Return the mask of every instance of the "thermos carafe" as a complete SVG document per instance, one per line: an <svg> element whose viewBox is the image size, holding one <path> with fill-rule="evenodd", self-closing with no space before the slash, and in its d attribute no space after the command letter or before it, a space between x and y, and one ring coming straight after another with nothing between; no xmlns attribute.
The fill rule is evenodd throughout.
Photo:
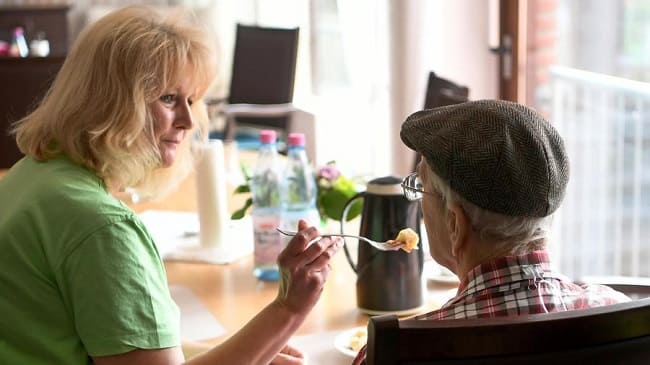
<svg viewBox="0 0 650 365"><path fill-rule="evenodd" d="M409 253L402 250L394 251L381 251L360 241L358 249L358 258L355 264L346 245L344 247L348 260L357 275L356 289L357 305L360 310L370 315L389 313L404 315L418 311L423 304L423 283L422 279L423 261L423 249L415 250ZM395 238L401 229L410 228L420 236L421 209L419 202L407 200L402 194L401 179L391 176L371 180L367 185L367 189L351 198L345 205L341 222L341 233L343 233L348 209L356 199L364 198L362 210L359 235L378 241L384 241Z"/></svg>

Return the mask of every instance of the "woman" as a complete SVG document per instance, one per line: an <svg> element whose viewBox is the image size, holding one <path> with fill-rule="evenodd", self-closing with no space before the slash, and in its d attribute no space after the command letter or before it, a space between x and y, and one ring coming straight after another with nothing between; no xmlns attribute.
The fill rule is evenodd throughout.
<svg viewBox="0 0 650 365"><path fill-rule="evenodd" d="M107 364L181 364L184 360L180 349L179 312L169 295L164 267L153 240L137 216L108 192L134 187L149 194L161 194L183 178L191 165L189 143L198 121L206 116L200 101L215 74L215 58L209 37L183 19L165 17L151 8L128 7L105 16L82 32L40 107L16 124L14 131L19 147L25 155L0 182L0 293L0 357L6 363ZM285 344L317 301L329 271L329 260L341 246L340 240L318 239L318 231L300 222L301 233L290 242L278 260L282 274L278 297L236 334L217 347L187 362L191 364L301 364L302 355Z"/></svg>

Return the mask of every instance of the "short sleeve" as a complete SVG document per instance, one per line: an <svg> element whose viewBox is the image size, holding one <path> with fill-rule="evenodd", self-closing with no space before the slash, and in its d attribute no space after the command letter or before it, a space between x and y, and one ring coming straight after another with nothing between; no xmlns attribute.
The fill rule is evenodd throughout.
<svg viewBox="0 0 650 365"><path fill-rule="evenodd" d="M124 353L136 348L153 349L172 347L180 345L179 310L170 295L163 263L150 236L140 222L131 217L108 224L90 235L66 258L62 267L62 290L77 331L90 356L103 356Z"/></svg>

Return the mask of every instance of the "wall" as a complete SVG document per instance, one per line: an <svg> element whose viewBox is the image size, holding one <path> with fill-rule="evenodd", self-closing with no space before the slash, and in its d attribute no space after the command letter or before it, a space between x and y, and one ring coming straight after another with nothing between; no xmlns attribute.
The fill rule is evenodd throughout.
<svg viewBox="0 0 650 365"><path fill-rule="evenodd" d="M440 76L470 88L470 99L496 98L498 94L498 59L489 51L488 38L488 1L460 0L451 1L439 0L407 0L403 2L394 1L392 9L396 22L410 26L415 34L402 34L394 32L392 45L393 53L392 57L406 58L392 63L393 80L412 80L408 82L397 82L393 84L392 95L393 108L391 126L391 144L393 151L391 165L393 174L404 176L409 173L412 166L413 153L403 145L399 137L400 125L409 114L422 108L429 71L433 71Z"/></svg>

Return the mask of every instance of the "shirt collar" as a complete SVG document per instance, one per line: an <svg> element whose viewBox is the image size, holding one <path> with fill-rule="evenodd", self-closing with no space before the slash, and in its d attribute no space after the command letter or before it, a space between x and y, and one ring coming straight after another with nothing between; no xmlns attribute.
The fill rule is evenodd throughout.
<svg viewBox="0 0 650 365"><path fill-rule="evenodd" d="M532 279L542 276L544 272L551 271L549 255L545 250L540 250L517 256L508 256L497 258L479 265L470 271L465 279L459 286L458 290L458 294L464 293L464 295L507 282Z"/></svg>

